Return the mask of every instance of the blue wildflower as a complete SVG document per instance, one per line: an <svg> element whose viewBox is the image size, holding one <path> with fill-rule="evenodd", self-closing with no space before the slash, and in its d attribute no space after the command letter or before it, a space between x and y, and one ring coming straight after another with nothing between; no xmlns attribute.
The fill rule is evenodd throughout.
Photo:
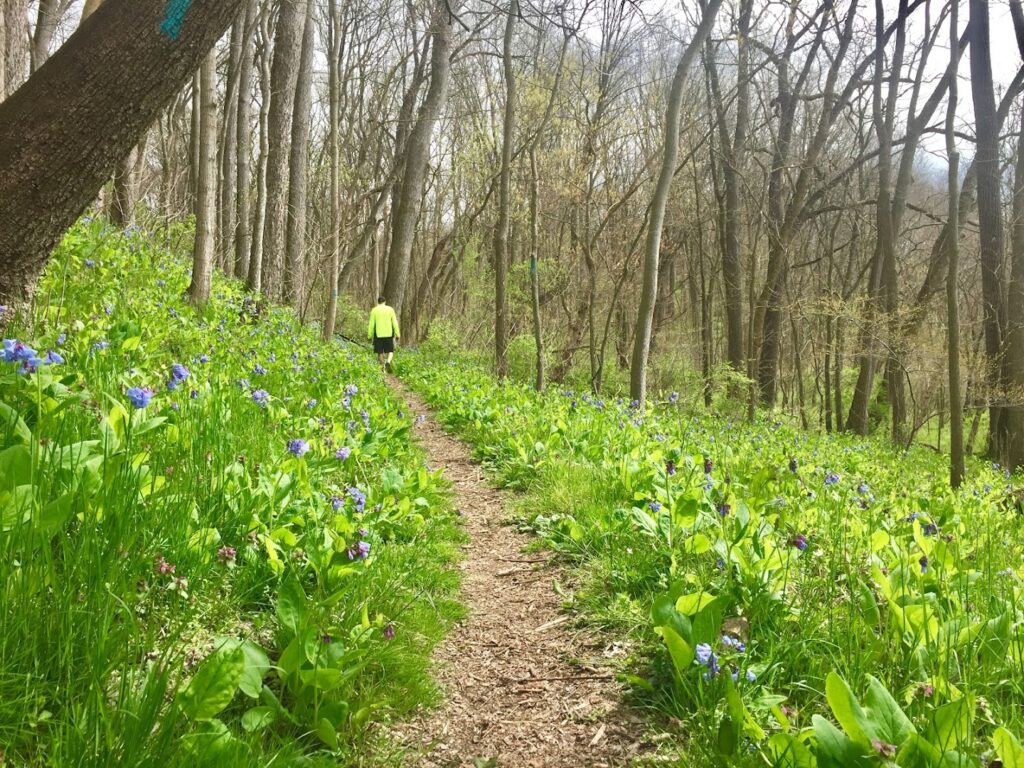
<svg viewBox="0 0 1024 768"><path fill-rule="evenodd" d="M126 395L133 406L137 409L145 409L150 403L154 394L152 389L144 387L134 387L127 390Z"/></svg>
<svg viewBox="0 0 1024 768"><path fill-rule="evenodd" d="M265 407L269 401L270 397L269 393L266 390L258 389L253 391L251 395L252 399L261 407Z"/></svg>
<svg viewBox="0 0 1024 768"><path fill-rule="evenodd" d="M300 439L294 439L289 441L287 449L289 453L297 457L302 457L309 451L310 447L306 440Z"/></svg>
<svg viewBox="0 0 1024 768"><path fill-rule="evenodd" d="M340 447L335 453L335 458L340 461L344 461L348 459L351 453L350 448L346 447Z"/></svg>

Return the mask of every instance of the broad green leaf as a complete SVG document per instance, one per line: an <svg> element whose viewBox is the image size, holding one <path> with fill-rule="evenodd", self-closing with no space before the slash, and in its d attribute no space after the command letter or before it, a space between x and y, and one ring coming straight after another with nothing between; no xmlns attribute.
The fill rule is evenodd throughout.
<svg viewBox="0 0 1024 768"><path fill-rule="evenodd" d="M881 682L872 676L868 676L868 690L865 700L866 706L864 710L869 728L865 729L869 738L898 746L916 731L912 723L889 692Z"/></svg>
<svg viewBox="0 0 1024 768"><path fill-rule="evenodd" d="M1001 726L993 733L993 742L995 750L1003 764L1003 768L1024 768L1024 748L1014 734Z"/></svg>
<svg viewBox="0 0 1024 768"><path fill-rule="evenodd" d="M873 756L866 751L867 747L859 746L830 722L821 716L815 715L812 719L815 742L813 753L817 759L818 768L866 768L877 764Z"/></svg>
<svg viewBox="0 0 1024 768"><path fill-rule="evenodd" d="M276 719L276 711L272 708L268 706L258 706L250 709L243 714L241 721L242 728L247 732L253 732L261 730L273 723Z"/></svg>
<svg viewBox="0 0 1024 768"><path fill-rule="evenodd" d="M773 768L815 768L815 760L809 748L799 739L789 733L777 733L768 740L768 748L771 755Z"/></svg>
<svg viewBox="0 0 1024 768"><path fill-rule="evenodd" d="M929 740L941 751L948 751L956 748L967 741L971 735L972 725L973 702L969 698L965 697L951 702L938 708L932 713L929 731Z"/></svg>
<svg viewBox="0 0 1024 768"><path fill-rule="evenodd" d="M245 670L245 660L241 647L230 650L223 650L215 652L202 663L187 687L177 697L183 712L192 720L210 720L229 705L235 694Z"/></svg>
<svg viewBox="0 0 1024 768"><path fill-rule="evenodd" d="M869 733L871 729L867 716L851 690L843 678L834 672L830 672L826 679L826 697L834 715L847 734L854 741L867 746L870 742Z"/></svg>
<svg viewBox="0 0 1024 768"><path fill-rule="evenodd" d="M680 676L684 675L695 659L695 648L686 642L675 630L668 626L662 626L660 631L667 646L674 665L677 672Z"/></svg>
<svg viewBox="0 0 1024 768"><path fill-rule="evenodd" d="M278 596L276 609L278 618L282 625L297 634L301 626L305 623L307 612L307 598L296 577L292 574L288 574L282 581Z"/></svg>

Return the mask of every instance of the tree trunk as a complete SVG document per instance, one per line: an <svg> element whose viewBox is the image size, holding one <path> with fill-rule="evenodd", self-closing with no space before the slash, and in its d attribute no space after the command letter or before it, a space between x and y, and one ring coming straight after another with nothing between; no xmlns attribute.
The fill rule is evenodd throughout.
<svg viewBox="0 0 1024 768"><path fill-rule="evenodd" d="M219 187L217 256L219 265L224 273L230 275L234 273L234 242L237 232L237 180L238 132L237 127L242 50L245 43L245 11L243 10L232 24L227 71L227 84L223 107L224 118L220 135L218 174Z"/></svg>
<svg viewBox="0 0 1024 768"><path fill-rule="evenodd" d="M29 70L29 59L27 5L27 0L0 0L0 55L0 102L8 97L24 82Z"/></svg>
<svg viewBox="0 0 1024 768"><path fill-rule="evenodd" d="M950 64L951 80L945 128L946 148L949 162L948 179L948 221L952 226L947 277L947 339L950 427L950 485L955 489L961 485L965 472L963 421L963 408L961 394L959 306L958 300L959 248L958 206L959 202L959 156L955 140L955 119L958 97L956 76L957 72L957 58L953 47ZM957 33L958 6L954 2L950 9L951 41L955 44ZM1019 152L1016 183L1021 184L1022 156ZM1015 209L1018 202L1015 195Z"/></svg>
<svg viewBox="0 0 1024 768"><path fill-rule="evenodd" d="M283 297L289 190L289 169L291 130L301 58L307 6L310 0L282 0L277 21L270 84L269 140L267 160L267 180L266 219L264 225L262 290L269 298L277 300Z"/></svg>
<svg viewBox="0 0 1024 768"><path fill-rule="evenodd" d="M989 410L989 454L996 460L1005 459L1006 429L1002 399L1004 395L1003 359L1003 324L1004 312L1002 292L1001 269L1003 257L1003 230L998 127L990 55L989 5L987 0L970 0L970 66L977 141L976 149L977 191L985 348L992 404Z"/></svg>
<svg viewBox="0 0 1024 768"><path fill-rule="evenodd" d="M138 198L138 188L141 174L145 167L145 160L147 144L147 137L145 133L140 142L118 166L113 178L112 193L110 200L110 210L109 217L114 224L123 228L133 225L135 221L135 215Z"/></svg>
<svg viewBox="0 0 1024 768"><path fill-rule="evenodd" d="M448 0L435 0L432 12L431 33L431 74L427 93L408 138L403 155L403 170L396 208L393 212L395 223L387 261L387 274L383 293L400 316L403 309L411 260L413 242L421 208L432 133L446 99L450 77L450 54L452 34L452 21Z"/></svg>
<svg viewBox="0 0 1024 768"><path fill-rule="evenodd" d="M255 63L254 33L260 0L245 0L244 30L239 68L239 79L235 145L237 152L235 173L236 177L235 185L236 193L234 276L243 280L247 279L251 243L250 199L250 168L252 148L251 124L252 75Z"/></svg>
<svg viewBox="0 0 1024 768"><path fill-rule="evenodd" d="M721 165L725 193L721 202L723 207L722 269L725 291L727 360L736 372L744 372L746 368L743 311L743 277L740 236L744 213L741 198L742 173L749 117L749 34L754 0L742 0L737 21L737 68L735 128L730 139L724 101L721 96L713 55L709 54L709 81L713 89L716 120L723 157Z"/></svg>
<svg viewBox="0 0 1024 768"><path fill-rule="evenodd" d="M512 48L519 9L518 0L510 0L507 13L503 42L503 71L506 91L505 96L499 189L498 218L494 233L495 315L495 357L497 378L502 379L507 375L507 357L509 312L506 289L509 264L508 244L511 218L511 168L514 136L516 85Z"/></svg>
<svg viewBox="0 0 1024 768"><path fill-rule="evenodd" d="M284 278L285 300L297 310L301 312L305 294L306 225L307 203L307 164L312 104L312 85L314 50L315 3L310 0L306 4L305 26L303 34L301 58L295 94L289 164L289 190L286 241L286 268Z"/></svg>
<svg viewBox="0 0 1024 768"><path fill-rule="evenodd" d="M61 20L68 10L70 5L69 0L39 0L39 4L35 28L32 39L31 60L31 70L34 74L47 60L55 32Z"/></svg>
<svg viewBox="0 0 1024 768"><path fill-rule="evenodd" d="M710 0L704 10L701 22L680 58L673 79L667 107L661 170L652 200L645 251L641 297L631 363L630 388L631 398L642 403L646 397L646 377L657 291L661 240L667 204L678 157L682 99L688 73L693 60L709 35L722 0Z"/></svg>
<svg viewBox="0 0 1024 768"><path fill-rule="evenodd" d="M257 292L261 291L264 278L263 272L265 231L268 189L267 172L269 148L269 117L271 102L271 65L272 53L270 28L269 4L264 6L260 21L261 45L260 68L260 86L261 106L259 118L259 130L260 154L257 166L257 197L255 219L252 229L253 234L247 281L247 285L250 290Z"/></svg>
<svg viewBox="0 0 1024 768"><path fill-rule="evenodd" d="M37 277L59 239L87 207L118 164L196 68L232 19L242 0L194 0L183 18L167 18L164 0L107 0L19 91L0 105L0 229L0 304L21 304L31 293Z"/></svg>
<svg viewBox="0 0 1024 768"><path fill-rule="evenodd" d="M340 262L340 233L341 221L340 204L340 139L339 132L341 89L340 64L342 49L341 15L339 11L338 0L328 0L329 68L329 174L330 214L328 241L330 264L327 282L329 295L323 326L323 340L328 341L334 338L337 311Z"/></svg>
<svg viewBox="0 0 1024 768"><path fill-rule="evenodd" d="M1012 471L1024 464L1024 111L1022 111L1017 136L1013 194L1009 296L1007 304L1007 323L1006 368L1011 400L1006 411L1006 465ZM1024 56L1024 11L1019 0L1011 0L1011 12L1017 35L1018 44Z"/></svg>
<svg viewBox="0 0 1024 768"><path fill-rule="evenodd" d="M539 240L539 182L535 144L530 149L530 274L532 318L536 357L535 372L535 390L541 393L545 387L545 351L542 327L540 291L540 280L538 270Z"/></svg>
<svg viewBox="0 0 1024 768"><path fill-rule="evenodd" d="M216 255L217 186L217 116L216 53L211 51L202 64L197 81L199 115L199 134L197 141L200 159L197 176L197 188L194 211L196 228L193 252L192 277L188 292L190 302L195 306L200 307L206 304L210 294L213 268Z"/></svg>

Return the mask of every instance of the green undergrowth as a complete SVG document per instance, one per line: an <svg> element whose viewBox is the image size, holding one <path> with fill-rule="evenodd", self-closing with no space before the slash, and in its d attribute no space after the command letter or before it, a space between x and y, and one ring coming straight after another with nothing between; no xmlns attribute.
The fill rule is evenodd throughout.
<svg viewBox="0 0 1024 768"><path fill-rule="evenodd" d="M973 461L965 487L950 492L945 458L925 449L898 451L885 442L802 432L763 416L751 424L693 412L672 392L656 397L644 408L574 392L535 393L521 384L499 383L476 365L424 355L405 356L400 374L427 398L445 424L466 439L500 483L520 491L521 520L576 569L580 588L572 599L584 618L629 654L622 667L637 703L656 711L655 722L670 734L686 765L828 767L896 765L905 768L937 768L1024 765L1024 753L1014 735L1024 731L1024 580L1024 540L1018 479L992 465Z"/></svg>
<svg viewBox="0 0 1024 768"><path fill-rule="evenodd" d="M235 282L215 278L211 303L198 313L184 302L189 263L180 231L153 235L86 220L66 236L40 284L32 323L11 326L0 363L0 764L38 766L228 766L396 764L397 751L377 737L377 726L436 700L438 694L428 675L429 652L462 613L454 562L462 535L440 474L424 469L421 451L410 442L410 422L364 350L321 341L315 328L301 326L290 311L257 306Z"/></svg>

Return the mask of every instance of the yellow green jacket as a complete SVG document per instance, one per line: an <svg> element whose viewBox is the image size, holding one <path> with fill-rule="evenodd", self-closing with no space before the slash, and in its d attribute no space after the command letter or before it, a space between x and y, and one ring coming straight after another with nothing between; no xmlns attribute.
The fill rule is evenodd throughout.
<svg viewBox="0 0 1024 768"><path fill-rule="evenodd" d="M386 304L378 304L370 312L367 335L369 339L377 338L400 337L400 331L397 317L393 308Z"/></svg>

